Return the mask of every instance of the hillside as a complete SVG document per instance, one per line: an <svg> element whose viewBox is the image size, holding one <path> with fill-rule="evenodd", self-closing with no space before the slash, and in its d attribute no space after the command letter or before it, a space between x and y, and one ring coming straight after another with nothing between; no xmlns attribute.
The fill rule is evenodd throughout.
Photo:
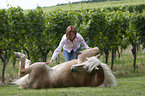
<svg viewBox="0 0 145 96"><path fill-rule="evenodd" d="M75 4L70 4L64 5L54 6L42 8L45 13L47 13L51 11L53 11L57 9L61 9L65 11L66 10L75 10L88 9L92 9L97 8L95 9L100 8L111 7L124 6L129 5L127 6L132 5L134 5L145 4L145 0L126 0L112 1L108 1L110 0L103 2L99 2L85 3L80 3L82 2Z"/></svg>

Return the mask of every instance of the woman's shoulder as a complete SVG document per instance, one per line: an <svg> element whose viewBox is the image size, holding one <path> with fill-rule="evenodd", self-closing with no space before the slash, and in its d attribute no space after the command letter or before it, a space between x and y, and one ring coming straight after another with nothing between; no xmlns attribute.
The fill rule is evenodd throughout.
<svg viewBox="0 0 145 96"><path fill-rule="evenodd" d="M66 35L65 33L62 37L62 40L67 40Z"/></svg>
<svg viewBox="0 0 145 96"><path fill-rule="evenodd" d="M77 33L76 37L78 38L82 38L82 35L78 33Z"/></svg>
<svg viewBox="0 0 145 96"><path fill-rule="evenodd" d="M65 34L61 37L64 38L66 37L66 34Z"/></svg>

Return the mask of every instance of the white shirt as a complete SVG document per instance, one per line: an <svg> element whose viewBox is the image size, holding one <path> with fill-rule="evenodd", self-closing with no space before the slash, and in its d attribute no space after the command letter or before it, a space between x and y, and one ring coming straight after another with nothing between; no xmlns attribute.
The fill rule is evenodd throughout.
<svg viewBox="0 0 145 96"><path fill-rule="evenodd" d="M69 53L73 50L75 53L77 49L80 48L80 44L83 48L88 49L89 47L86 43L83 37L78 33L77 32L76 37L73 41L74 42L71 41L66 38L66 34L64 34L59 44L59 45L55 50L53 54L51 59L53 59L53 60L57 57L60 52L61 52L62 48L68 52Z"/></svg>

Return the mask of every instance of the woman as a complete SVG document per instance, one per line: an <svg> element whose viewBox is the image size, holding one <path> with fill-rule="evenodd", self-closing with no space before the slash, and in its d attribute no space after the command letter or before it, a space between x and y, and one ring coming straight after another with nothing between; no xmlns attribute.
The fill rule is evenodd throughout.
<svg viewBox="0 0 145 96"><path fill-rule="evenodd" d="M81 46L86 49L90 48L89 47L85 42L83 37L78 33L77 32L76 28L72 26L68 26L68 28L66 30L66 34L64 34L59 44L59 45L55 50L50 61L48 62L47 63L47 64L51 64L52 62L58 55L61 51L63 47L64 58L65 56L65 62L69 61L72 59L70 58L77 59L77 57L76 52L77 52L81 50Z"/></svg>

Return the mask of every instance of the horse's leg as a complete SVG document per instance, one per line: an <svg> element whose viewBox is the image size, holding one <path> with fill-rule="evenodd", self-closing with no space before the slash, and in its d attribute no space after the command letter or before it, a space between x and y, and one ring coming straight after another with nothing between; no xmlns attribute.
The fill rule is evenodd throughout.
<svg viewBox="0 0 145 96"><path fill-rule="evenodd" d="M20 77L21 73L21 69L24 69L25 67L25 62L26 58L25 54L24 54L20 52L14 52L14 53L19 60L20 60L19 63L19 70L18 74Z"/></svg>
<svg viewBox="0 0 145 96"><path fill-rule="evenodd" d="M20 64L19 71L18 75L21 76L22 76L22 72L21 71L26 68L25 67L26 56L23 54L20 59L22 60L18 63L20 63L19 66Z"/></svg>
<svg viewBox="0 0 145 96"><path fill-rule="evenodd" d="M83 53L78 55L78 64L79 64L83 63L86 59L87 58L92 56L98 53L99 51L98 47L97 47L90 49L90 51Z"/></svg>
<svg viewBox="0 0 145 96"><path fill-rule="evenodd" d="M25 68L19 69L19 76L21 77L25 75L30 73L31 67L27 67L29 68Z"/></svg>
<svg viewBox="0 0 145 96"><path fill-rule="evenodd" d="M28 60L28 59L24 60L25 57L21 60L21 65L19 69L19 75L21 77L23 76L30 73L33 68L33 66L30 66L30 62L26 62L26 60ZM24 65L27 64L27 66ZM31 61L29 60L29 61ZM25 61L25 62L24 61Z"/></svg>

